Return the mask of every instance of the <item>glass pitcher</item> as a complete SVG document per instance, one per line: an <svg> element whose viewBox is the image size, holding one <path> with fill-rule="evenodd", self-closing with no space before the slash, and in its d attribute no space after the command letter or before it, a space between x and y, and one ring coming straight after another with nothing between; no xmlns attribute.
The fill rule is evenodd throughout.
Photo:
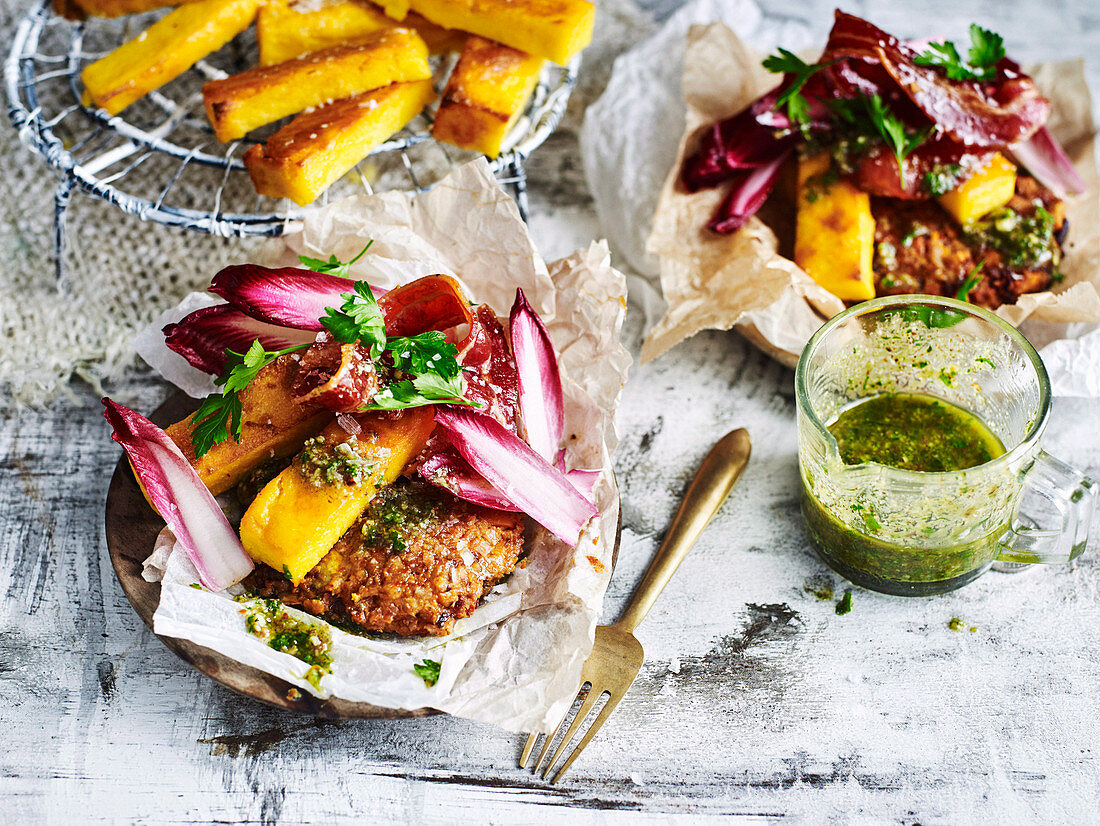
<svg viewBox="0 0 1100 826"><path fill-rule="evenodd" d="M988 311L958 300L925 296L891 296L863 302L831 319L809 340L796 369L796 386L802 507L812 544L825 562L848 579L870 589L897 595L931 595L959 588L984 573L995 560L1007 563L1067 562L1084 551L1096 495L1094 481L1039 449L1051 406L1050 381L1038 353L1017 330ZM978 416L1002 442L1006 453L980 466L951 472L916 472L874 463L845 465L827 426L846 408L866 398L887 393L913 393L939 397Z"/></svg>

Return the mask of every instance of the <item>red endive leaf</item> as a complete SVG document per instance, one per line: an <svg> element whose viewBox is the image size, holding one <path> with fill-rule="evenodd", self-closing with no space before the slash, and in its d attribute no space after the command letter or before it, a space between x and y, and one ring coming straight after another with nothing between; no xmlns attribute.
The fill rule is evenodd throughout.
<svg viewBox="0 0 1100 826"><path fill-rule="evenodd" d="M165 342L170 349L184 357L192 366L211 374L220 374L225 366L227 348L244 354L256 339L266 350L279 350L313 341L315 333L275 325L252 318L238 308L228 304L221 304L196 310L178 322L164 326Z"/></svg>
<svg viewBox="0 0 1100 826"><path fill-rule="evenodd" d="M515 301L510 314L509 334L518 375L518 401L528 443L540 456L549 461L557 452L564 431L564 398L556 353L544 323L527 301L521 289L517 289Z"/></svg>
<svg viewBox="0 0 1100 826"><path fill-rule="evenodd" d="M342 303L341 294L352 291L355 282L350 279L300 268L270 268L252 264L228 266L218 272L211 283L209 290L256 319L277 325L318 332L323 329L320 321L327 307L339 308ZM376 297L382 295L384 291L371 287Z"/></svg>
<svg viewBox="0 0 1100 826"><path fill-rule="evenodd" d="M155 509L166 522L196 568L202 584L211 591L220 591L241 581L255 566L244 550L237 535L212 495L172 440L158 427L146 418L108 398L104 398L105 417L113 429L112 438L122 446L142 486Z"/></svg>
<svg viewBox="0 0 1100 826"><path fill-rule="evenodd" d="M437 407L435 414L436 422L446 431L453 445L460 455L506 499L571 547L577 544L581 530L597 512L595 506L583 497L563 474L518 437L490 416L458 408Z"/></svg>
<svg viewBox="0 0 1100 826"><path fill-rule="evenodd" d="M1037 131L1027 141L1014 144L1008 147L1015 159L1022 165L1041 183L1061 198L1066 198L1068 193L1079 194L1085 191L1085 183L1053 134L1044 126Z"/></svg>
<svg viewBox="0 0 1100 826"><path fill-rule="evenodd" d="M435 453L420 463L417 470L418 474L427 481L450 492L458 498L486 507L498 510L515 512L521 510L499 492L472 468L468 462L450 448Z"/></svg>

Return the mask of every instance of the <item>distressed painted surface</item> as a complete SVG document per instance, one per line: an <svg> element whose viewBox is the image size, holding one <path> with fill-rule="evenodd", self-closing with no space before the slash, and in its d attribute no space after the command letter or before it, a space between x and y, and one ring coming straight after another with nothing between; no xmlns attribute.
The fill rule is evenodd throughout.
<svg viewBox="0 0 1100 826"><path fill-rule="evenodd" d="M1100 721L1100 561L1096 539L1077 564L1010 575L990 574L957 594L913 601L854 590L852 613L841 617L812 591L843 586L809 551L797 507L792 375L728 333L705 333L631 376L620 417L623 442L616 459L624 500L624 542L605 608L613 619L640 577L696 465L712 441L732 427L747 426L754 440L754 457L738 487L638 632L649 657L638 682L561 787L551 788L514 767L523 738L445 716L407 721L318 722L260 706L221 689L180 662L140 624L113 577L103 540L102 501L117 454L94 401L4 418L0 432L0 716L9 743L0 756L0 808L7 822L342 822L386 819L418 822L541 822L570 818L634 823L643 813L661 822L692 814L737 815L749 822L862 820L906 823L1095 822L1100 791ZM1065 3L1028 12L1002 3L928 3L930 20L945 12L994 23L1024 58L1098 52L1100 23L1089 3ZM547 255L561 254L596 233L571 134L561 133L532 164L533 226ZM1100 475L1099 402L1059 401L1048 434L1048 450ZM137 373L114 393L137 409L152 410L167 393L158 383ZM880 1L852 6L901 31L918 28L914 15ZM769 7L823 25L828 4L783 1ZM627 334L636 353L641 320L631 311ZM951 632L950 618L961 617L976 632Z"/></svg>

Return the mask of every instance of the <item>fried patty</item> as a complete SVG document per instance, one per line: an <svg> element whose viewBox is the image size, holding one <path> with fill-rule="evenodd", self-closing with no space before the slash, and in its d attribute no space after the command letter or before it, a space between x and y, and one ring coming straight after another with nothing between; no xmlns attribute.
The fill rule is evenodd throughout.
<svg viewBox="0 0 1100 826"><path fill-rule="evenodd" d="M245 582L247 589L265 597L272 597L338 624L365 630L410 635L444 635L450 632L456 619L471 615L486 592L515 569L523 547L523 522L521 514L501 512L473 505L423 483L402 479L376 496L364 516L346 532L330 552L295 586L268 566L260 565Z"/></svg>
<svg viewBox="0 0 1100 826"><path fill-rule="evenodd" d="M1016 184L1016 193L1006 206L1024 220L1035 220L1042 209L1049 215L1050 239L1047 252L1024 260L1013 260L1012 252L996 243L995 230L982 232L980 227L991 222L978 221L968 234L935 201L906 201L884 198L872 199L872 211L876 224L874 268L876 295L921 293L954 297L968 277L981 262L980 280L968 296L972 303L992 309L1016 302L1021 294L1047 290L1053 282L1061 256L1060 239L1064 238L1066 225L1064 205L1056 196L1029 176L1018 176Z"/></svg>

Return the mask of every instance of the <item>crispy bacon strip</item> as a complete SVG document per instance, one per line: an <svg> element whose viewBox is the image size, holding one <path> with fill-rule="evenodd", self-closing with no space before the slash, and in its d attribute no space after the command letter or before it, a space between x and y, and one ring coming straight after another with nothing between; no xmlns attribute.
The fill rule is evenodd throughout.
<svg viewBox="0 0 1100 826"><path fill-rule="evenodd" d="M931 196L924 184L924 177L939 164L957 165L960 169L956 180L964 181L984 167L995 150L964 146L941 134L936 134L903 160L905 186L901 184L896 157L888 147L882 146L868 153L859 161L853 177L857 188L877 196L912 200L927 199Z"/></svg>
<svg viewBox="0 0 1100 826"><path fill-rule="evenodd" d="M387 336L410 336L430 330L449 332L448 340L459 345L458 332L462 325L470 325L473 320L469 304L457 280L448 275L438 274L424 277L395 288L378 299L379 307L385 317Z"/></svg>
<svg viewBox="0 0 1100 826"><path fill-rule="evenodd" d="M370 403L379 388L379 381L368 349L358 343L340 343L328 333L324 332L317 336L316 342L303 354L292 389L297 404L313 403L336 412L353 412Z"/></svg>
<svg viewBox="0 0 1100 826"><path fill-rule="evenodd" d="M1049 101L1040 94L1032 79L1022 72L1016 63L1006 58L998 64L996 78L989 82L948 80L934 67L918 66L914 61L917 51L865 20L838 10L835 14L835 22L823 55L824 60L858 60L879 64L915 105L954 139L966 145L999 148L1027 139L1046 122L1050 109Z"/></svg>

